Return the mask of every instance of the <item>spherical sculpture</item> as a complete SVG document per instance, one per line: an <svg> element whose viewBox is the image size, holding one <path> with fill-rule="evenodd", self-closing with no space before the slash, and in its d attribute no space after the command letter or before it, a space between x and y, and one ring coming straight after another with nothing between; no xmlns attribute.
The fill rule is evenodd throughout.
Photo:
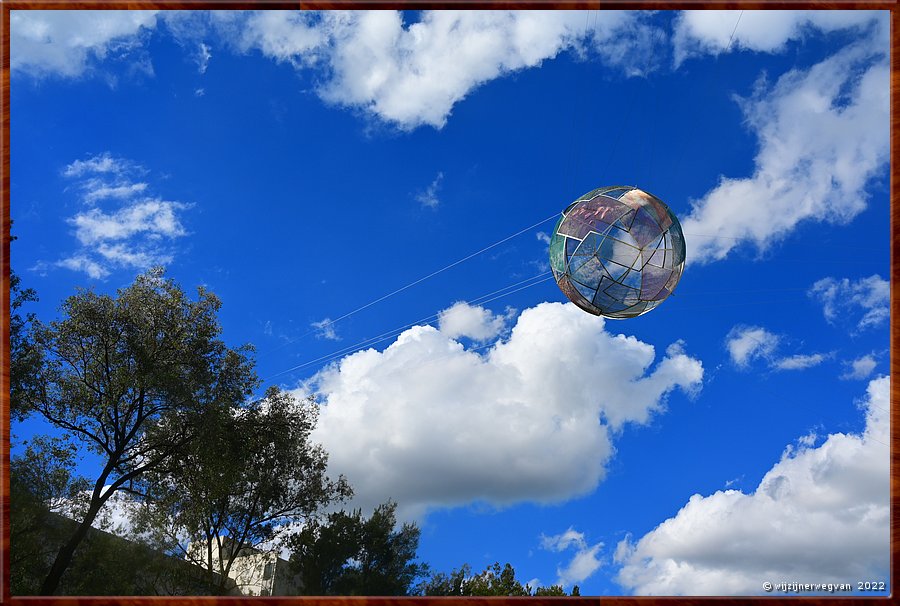
<svg viewBox="0 0 900 606"><path fill-rule="evenodd" d="M622 319L636 317L656 307L672 293L683 272L685 256L685 243L680 223L667 205L647 192L628 186L615 186L596 189L582 196L566 209L557 223L550 244L550 265L557 284L568 299L587 312L609 318Z"/></svg>

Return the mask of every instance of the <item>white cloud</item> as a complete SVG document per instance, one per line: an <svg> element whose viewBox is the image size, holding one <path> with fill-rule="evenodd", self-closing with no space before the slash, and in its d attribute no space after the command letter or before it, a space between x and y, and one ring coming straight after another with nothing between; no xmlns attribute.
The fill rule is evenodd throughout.
<svg viewBox="0 0 900 606"><path fill-rule="evenodd" d="M123 240L139 234L145 234L152 236L173 238L186 234L177 217L177 212L186 206L180 203L155 199L146 199L131 204L114 212L108 213L96 208L77 214L68 221L76 227L76 236L82 244L92 245L111 240Z"/></svg>
<svg viewBox="0 0 900 606"><path fill-rule="evenodd" d="M488 309L478 306L473 306L461 301L438 313L438 326L440 331L449 338L454 339L465 337L482 342L488 341L500 335L505 328L507 317L496 315Z"/></svg>
<svg viewBox="0 0 900 606"><path fill-rule="evenodd" d="M63 176L77 178L89 173L110 174L117 175L135 168L133 164L121 158L115 158L107 151L96 156L90 157L85 160L76 160L66 166L63 172Z"/></svg>
<svg viewBox="0 0 900 606"><path fill-rule="evenodd" d="M108 151L83 160L75 160L64 168L61 174L65 177L80 180L76 182L76 187L82 191L82 200L90 205L109 198L127 199L143 193L148 187L148 183L131 181L133 177L146 175L147 172L145 168L126 159L113 157Z"/></svg>
<svg viewBox="0 0 900 606"><path fill-rule="evenodd" d="M81 271L85 273L92 279L101 279L106 277L111 273L108 269L99 263L83 255L76 255L62 259L56 263L57 266L75 271Z"/></svg>
<svg viewBox="0 0 900 606"><path fill-rule="evenodd" d="M571 527L566 531L558 535L548 536L542 536L542 548L558 552L574 549L575 553L570 561L566 566L557 568L558 584L566 587L582 582L589 577L603 565L598 555L603 546L603 542L590 545L586 541L583 533L577 531Z"/></svg>
<svg viewBox="0 0 900 606"><path fill-rule="evenodd" d="M573 584L582 582L589 577L601 567L602 563L598 556L599 551L603 548L603 543L598 543L585 549L577 551L567 566L557 569L558 579L558 584L567 587Z"/></svg>
<svg viewBox="0 0 900 606"><path fill-rule="evenodd" d="M165 20L167 31L192 55L201 73L205 72L212 53L204 38L215 32L224 45L239 52L260 51L264 56L304 69L313 68L317 93L324 101L364 112L408 131L424 124L442 128L455 105L484 83L524 69L535 67L565 51L583 57L598 56L605 64L628 75L642 75L654 70L662 54L656 50L666 43L664 31L647 25L648 15L639 11L423 11L417 22L407 23L401 11L261 11L252 13L183 11L166 12L140 11L12 11L12 66L14 71L75 77L84 73L98 59L145 46L141 33L156 28L158 20ZM153 73L147 57L134 65L146 72Z"/></svg>
<svg viewBox="0 0 900 606"><path fill-rule="evenodd" d="M312 322L311 326L316 329L316 336L322 339L338 341L342 339L335 331L334 324L330 318L327 317L322 320L317 322Z"/></svg>
<svg viewBox="0 0 900 606"><path fill-rule="evenodd" d="M145 505L126 492L117 489L103 505L90 526L132 541L142 542L152 545L158 545L157 540L166 534L143 523L140 516L142 510ZM60 514L77 521L83 520L91 497L91 491L84 491L76 495L75 499L62 502ZM182 546L187 546L191 537L185 529L173 527L174 537ZM101 490L101 494L105 494L111 486L106 484Z"/></svg>
<svg viewBox="0 0 900 606"><path fill-rule="evenodd" d="M880 35L884 35L888 27L887 21L889 13L885 11L829 10L803 11L793 10L695 10L680 12L675 20L673 42L676 65L691 56L707 53L718 54L726 50L733 51L742 49L770 53L784 51L789 41L803 39L813 30L828 32L849 29L861 30L876 24Z"/></svg>
<svg viewBox="0 0 900 606"><path fill-rule="evenodd" d="M774 367L779 370L800 370L816 366L828 358L828 355L816 353L809 355L798 354L782 358L774 362Z"/></svg>
<svg viewBox="0 0 900 606"><path fill-rule="evenodd" d="M751 362L762 360L771 368L777 370L801 370L815 366L832 357L833 353L796 354L788 356L777 356L776 354L781 345L783 338L761 327L754 326L736 325L731 329L726 337L725 344L732 362L739 368L746 369L750 367Z"/></svg>
<svg viewBox="0 0 900 606"><path fill-rule="evenodd" d="M878 363L873 354L868 354L849 362L848 366L850 367L848 371L841 375L840 379L866 379L871 375Z"/></svg>
<svg viewBox="0 0 900 606"><path fill-rule="evenodd" d="M718 185L698 200L692 201L692 210L683 222L691 261L703 263L722 259L744 242L753 242L761 251L784 237L803 221L847 222L865 209L868 196L865 190L867 182L886 168L889 155L889 69L886 59L887 45L872 49L870 42L861 42L850 46L807 70L792 70L781 76L773 86L761 79L753 96L739 101L747 122L759 141L753 175L746 178L721 177Z"/></svg>
<svg viewBox="0 0 900 606"><path fill-rule="evenodd" d="M808 448L814 446L818 438L818 434L814 431L811 432L797 439L800 445Z"/></svg>
<svg viewBox="0 0 900 606"><path fill-rule="evenodd" d="M545 232L539 230L536 234L537 239L545 244L549 245L551 241L551 236Z"/></svg>
<svg viewBox="0 0 900 606"><path fill-rule="evenodd" d="M545 536L541 535L541 544L542 548L553 551L561 552L573 546L579 548L584 548L586 545L584 534L577 531L571 526L567 531L558 535Z"/></svg>
<svg viewBox="0 0 900 606"><path fill-rule="evenodd" d="M12 70L38 77L53 75L75 77L82 75L89 67L93 59L104 59L110 55L127 51L140 43L139 36L143 28L155 29L157 19L156 11L106 10L10 10L10 66Z"/></svg>
<svg viewBox="0 0 900 606"><path fill-rule="evenodd" d="M132 249L121 243L111 245L107 243L103 242L98 244L96 251L104 258L117 266L139 268L147 268L157 264L165 264L170 262L172 258L171 255Z"/></svg>
<svg viewBox="0 0 900 606"><path fill-rule="evenodd" d="M743 368L748 367L750 362L759 358L771 358L779 344L780 337L760 327L738 325L733 327L726 338L726 347L733 363L737 366Z"/></svg>
<svg viewBox="0 0 900 606"><path fill-rule="evenodd" d="M247 19L231 29L232 35L238 37L234 40L242 50L257 49L265 55L276 60L292 62L298 66L308 61L316 61L310 54L328 42L327 27L318 28L313 24L320 19L328 20L328 14L320 15L314 12L292 11L273 11L252 12ZM231 20L217 22L218 27L237 25Z"/></svg>
<svg viewBox="0 0 900 606"><path fill-rule="evenodd" d="M424 192L419 193L416 198L422 206L434 209L440 204L437 193L443 178L443 173L439 172L436 177Z"/></svg>
<svg viewBox="0 0 900 606"><path fill-rule="evenodd" d="M146 190L147 184L142 182L111 185L96 179L93 179L86 183L84 201L92 203L108 198L129 198Z"/></svg>
<svg viewBox="0 0 900 606"><path fill-rule="evenodd" d="M764 594L762 582L851 582L861 579L888 579L890 561L889 434L890 385L887 376L870 381L864 406L866 425L862 434L832 433L818 448L811 448L801 440L799 447L788 447L779 462L765 475L755 491L748 494L734 490L719 491L707 497L695 494L675 516L665 521L635 543L628 538L617 546L615 560L622 565L616 581L639 595L721 595Z"/></svg>
<svg viewBox="0 0 900 606"><path fill-rule="evenodd" d="M191 205L175 201L168 201L146 195L148 183L131 181L135 175L146 175L146 169L128 160L113 157L109 151L89 158L72 162L61 172L65 176L76 180L75 185L87 207L66 220L75 228L74 234L82 247L79 251L54 263L58 267L84 272L93 279L106 278L114 267L144 269L157 264L169 263L173 257L169 242L186 234L178 214ZM114 208L101 208L100 204L116 204Z"/></svg>
<svg viewBox="0 0 900 606"><path fill-rule="evenodd" d="M139 505L135 502L133 498L121 491L117 491L104 503L91 525L93 527L123 537L135 537L136 533L131 522L131 518L137 510ZM60 514L75 520L83 520L91 494L89 490L77 494L74 499L63 500L60 504ZM105 494L111 486L106 484L101 490L101 495Z"/></svg>
<svg viewBox="0 0 900 606"><path fill-rule="evenodd" d="M210 51L212 47L202 42L199 43L196 55L196 61L198 65L198 73L204 74L208 68L209 60L211 59L212 55Z"/></svg>
<svg viewBox="0 0 900 606"><path fill-rule="evenodd" d="M516 71L536 66L568 49L582 54L591 49L608 63L630 74L646 72L655 53L650 52L659 37L644 24L645 16L638 12L600 11L424 11L416 23L406 24L400 11L368 11L308 13L289 11L266 11L252 14L242 30L229 23L227 29L241 50L259 49L266 56L301 67L324 68L326 76L319 82L318 95L329 103L362 110L407 130L425 124L441 129L455 105L482 84Z"/></svg>
<svg viewBox="0 0 900 606"><path fill-rule="evenodd" d="M831 322L852 312L862 311L863 313L856 326L859 330L880 325L889 319L890 282L875 274L852 282L846 278L840 280L830 277L822 279L814 283L808 294L819 301L823 306L823 312L826 319Z"/></svg>
<svg viewBox="0 0 900 606"><path fill-rule="evenodd" d="M421 515L429 508L461 505L478 501L500 506L522 501L557 502L592 491L604 476L604 466L613 453L611 434L628 422L645 423L665 406L666 395L677 387L690 391L699 387L703 374L701 362L686 355L676 343L654 367L655 348L632 337L605 332L603 321L570 305L543 303L521 313L507 341L496 343L482 353L468 350L444 333L429 326L416 326L404 332L385 351L365 350L348 356L315 376L301 391L321 394L320 418L313 437L330 453L329 472L345 474L355 491L358 506L369 507L390 498L397 500L406 517Z"/></svg>
<svg viewBox="0 0 900 606"><path fill-rule="evenodd" d="M728 480L725 481L725 487L727 488L743 480L743 476L742 476Z"/></svg>

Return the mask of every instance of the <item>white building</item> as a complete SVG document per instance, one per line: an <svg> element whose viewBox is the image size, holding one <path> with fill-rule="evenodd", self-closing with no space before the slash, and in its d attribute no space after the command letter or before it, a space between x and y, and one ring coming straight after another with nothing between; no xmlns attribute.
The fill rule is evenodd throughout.
<svg viewBox="0 0 900 606"><path fill-rule="evenodd" d="M267 552L251 547L245 547L239 550L227 574L236 583L236 590L240 595L255 596L275 596L298 595L300 587L299 577L290 569L289 562L272 551ZM231 542L228 537L222 537L221 542L222 548L221 555L219 549L219 541L212 541L212 567L217 573L220 569L220 556L227 563ZM186 559L196 564L206 565L209 554L205 543L194 542L189 545Z"/></svg>

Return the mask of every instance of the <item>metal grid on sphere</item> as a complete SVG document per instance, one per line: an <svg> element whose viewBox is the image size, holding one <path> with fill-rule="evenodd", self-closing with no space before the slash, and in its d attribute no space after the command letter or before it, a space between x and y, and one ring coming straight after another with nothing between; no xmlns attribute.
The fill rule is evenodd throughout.
<svg viewBox="0 0 900 606"><path fill-rule="evenodd" d="M655 308L673 292L683 272L685 257L685 242L679 221L665 203L649 193L632 186L613 186L596 189L582 196L566 208L556 225L550 244L550 266L557 284L568 299L587 312L613 319L624 319L639 316Z"/></svg>

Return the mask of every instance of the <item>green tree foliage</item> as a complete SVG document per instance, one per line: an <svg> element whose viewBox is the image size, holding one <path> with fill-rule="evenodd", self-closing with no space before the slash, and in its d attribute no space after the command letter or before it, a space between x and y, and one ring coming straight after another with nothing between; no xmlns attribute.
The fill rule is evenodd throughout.
<svg viewBox="0 0 900 606"><path fill-rule="evenodd" d="M64 505L77 503L78 497L88 486L87 481L74 475L76 449L75 445L60 438L48 438L40 436L27 443L24 454L12 457L10 463L10 572L11 594L18 595L37 593L49 569L49 564L58 548L61 538L51 522L53 513Z"/></svg>
<svg viewBox="0 0 900 606"><path fill-rule="evenodd" d="M352 491L343 476L333 481L326 475L327 455L322 447L310 442L310 434L316 424L318 408L312 399L300 400L274 387L268 390L264 398L242 407L208 410L202 417L203 432L195 437L183 451L147 474L145 480L147 490L141 523L158 530L171 551L178 552L207 570L209 583L219 594L228 591L228 575L239 555L264 543L271 546L290 523L300 520L314 520L322 508L350 497Z"/></svg>
<svg viewBox="0 0 900 606"><path fill-rule="evenodd" d="M553 585L549 587L538 587L532 595L537 596L580 596L580 589L578 585L574 585L571 593L566 595L564 588L560 585Z"/></svg>
<svg viewBox="0 0 900 606"><path fill-rule="evenodd" d="M292 536L289 544L292 551L291 562L293 568L298 571L302 579L303 593L307 595L407 595L411 592L414 580L426 572L425 565L414 562L421 532L415 524L405 523L396 530L396 503L388 502L377 507L370 518L364 519L359 508L351 513L341 511L330 514L324 523L312 519L299 533Z"/></svg>
<svg viewBox="0 0 900 606"><path fill-rule="evenodd" d="M538 587L535 591L533 595L536 596L565 596L567 595L564 589L561 585L553 585L549 587Z"/></svg>
<svg viewBox="0 0 900 606"><path fill-rule="evenodd" d="M421 531L413 524L396 525L396 503L384 503L367 519L360 510L335 512L323 518L322 511L352 496L346 479L327 477L327 452L310 440L319 411L313 399L299 400L274 387L261 400L247 401L257 384L249 346L230 349L219 339L218 298L201 288L194 301L157 268L137 277L133 284L108 297L83 289L63 302L59 320L45 324L19 311L37 296L11 276L11 416L18 421L35 412L64 432L68 438L35 437L11 462L10 575L12 594L153 595L222 594L241 589L228 577L238 554L285 544L286 529L302 522L301 532L290 536L291 562L307 595L369 595L530 596L532 589L516 579L513 566L496 563L475 575L467 564L449 574L435 573L414 589L413 583L428 573L427 565L415 561ZM106 511L103 506L118 493L141 505L132 520L141 540L128 541L91 527ZM89 480L75 474L76 460L84 447L100 458L101 470ZM533 595L566 595L561 586L539 587Z"/></svg>
<svg viewBox="0 0 900 606"><path fill-rule="evenodd" d="M10 405L9 410L11 419L21 421L29 414L30 399L28 394L36 388L34 380L38 373L41 363L39 350L35 347L29 329L35 318L34 313L28 313L23 316L21 312L23 306L29 302L36 302L38 298L33 288L21 289L21 278L14 272L10 272L10 320L9 324L10 346Z"/></svg>
<svg viewBox="0 0 900 606"><path fill-rule="evenodd" d="M434 573L419 586L419 593L426 596L567 596L562 586L538 587L533 594L530 586L517 580L514 568L507 562L502 568L498 562L485 568L482 572L473 575L471 566L466 564L448 574L440 572ZM577 584L570 595L575 596L581 595Z"/></svg>
<svg viewBox="0 0 900 606"><path fill-rule="evenodd" d="M40 413L48 422L69 433L101 458L101 470L92 481L86 506L75 531L60 548L41 587L41 594L54 594L77 549L104 504L115 492L133 490L146 473L163 465L196 436L202 418L208 411L230 407L246 398L257 383L247 348L230 349L219 339L220 329L216 316L220 306L218 298L201 288L194 302L158 268L138 276L132 285L119 291L115 297L83 290L63 301L60 320L45 324L34 319L32 333L40 364L32 389L24 390L22 407Z"/></svg>
<svg viewBox="0 0 900 606"><path fill-rule="evenodd" d="M71 515L86 506L85 499L89 482L74 473L77 451L75 445L62 438L36 437L26 444L25 452L11 459L10 580L11 595L37 594L49 570L55 554L77 528L77 522L59 513L64 512ZM59 589L62 593L77 595L169 595L191 591L203 593L208 591L201 576L185 562L169 558L139 542L129 541L92 528L87 534L74 555L67 574L62 579Z"/></svg>
<svg viewBox="0 0 900 606"><path fill-rule="evenodd" d="M439 573L432 576L421 588L422 593L427 596L529 596L530 592L528 587L515 579L515 571L509 563L502 567L498 562L485 568L481 573L473 575L470 566L466 564L449 574Z"/></svg>
<svg viewBox="0 0 900 606"><path fill-rule="evenodd" d="M467 581L466 585L471 589L471 595L488 596L528 596L529 592L524 585L515 579L515 572L512 566L508 563L501 569L498 562Z"/></svg>

